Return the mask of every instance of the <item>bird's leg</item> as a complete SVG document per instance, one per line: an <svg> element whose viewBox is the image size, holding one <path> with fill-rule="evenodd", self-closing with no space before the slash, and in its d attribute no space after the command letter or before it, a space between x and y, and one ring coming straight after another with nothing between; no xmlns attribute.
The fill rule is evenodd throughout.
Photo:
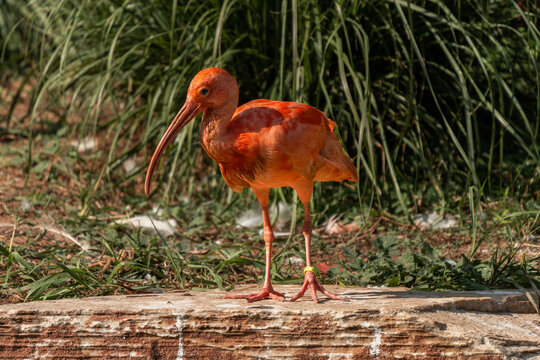
<svg viewBox="0 0 540 360"><path fill-rule="evenodd" d="M272 299L281 301L285 301L284 294L277 292L272 288L271 281L271 262L272 258L271 253L271 249L274 238L268 208L268 198L269 190L259 191L253 190L261 205L262 211L266 255L265 278L264 284L260 292L251 294L241 295L227 295L223 298L241 299L245 299L250 302L266 299Z"/></svg>
<svg viewBox="0 0 540 360"><path fill-rule="evenodd" d="M321 292L332 299L337 300L346 300L346 298L338 296L328 291L318 282L312 269L311 256L310 250L312 229L308 206L309 202L309 197L306 201L302 200L299 192L299 196L303 203L305 218L303 228L303 234L305 238L306 256L306 267L304 271L305 280L299 293L290 300L295 301L304 295L305 291L310 287L312 299L315 303L319 302L317 295L317 291Z"/></svg>

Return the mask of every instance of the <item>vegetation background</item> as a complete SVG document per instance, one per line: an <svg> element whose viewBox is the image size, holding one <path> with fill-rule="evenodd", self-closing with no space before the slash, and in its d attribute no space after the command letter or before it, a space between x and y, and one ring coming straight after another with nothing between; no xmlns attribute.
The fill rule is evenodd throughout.
<svg viewBox="0 0 540 360"><path fill-rule="evenodd" d="M256 98L300 101L319 108L338 124L339 136L360 171L359 186L335 183L317 184L314 195L314 224L321 226L335 213L359 226L353 233L319 237L314 244L321 254L332 254L326 280L346 284L387 284L429 289L456 289L539 286L538 237L540 210L540 11L534 1L474 0L255 1L99 0L0 1L0 82L2 89L0 126L2 186L4 243L0 246L3 286L14 301L186 287L229 287L241 281L255 281L262 266L260 236L256 230L235 228L236 215L254 202L249 191L234 196L220 177L216 167L198 147L198 123L186 127L166 158L156 191L147 199L142 196L142 181L150 154L172 117L184 101L190 79L202 68L217 66L227 69L240 83L240 104ZM172 239L112 224L115 220L142 213L155 214L158 205L160 217L176 220L181 230ZM414 232L415 215L432 210L459 218L458 227L443 236L434 236L443 250L425 243L430 234ZM280 245L274 268L277 282L298 282L293 257L302 258L302 247L294 231ZM298 216L295 196L288 188L272 193L273 200L292 204L292 230ZM46 215L53 218L54 225L43 226ZM346 244L334 260L339 242ZM477 254L482 245L487 252L479 259ZM50 240L55 228L60 239ZM22 179L15 187L12 179Z"/></svg>

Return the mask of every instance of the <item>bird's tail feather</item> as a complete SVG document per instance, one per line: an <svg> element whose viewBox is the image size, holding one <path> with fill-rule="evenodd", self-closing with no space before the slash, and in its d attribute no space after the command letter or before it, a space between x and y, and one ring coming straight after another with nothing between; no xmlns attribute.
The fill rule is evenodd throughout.
<svg viewBox="0 0 540 360"><path fill-rule="evenodd" d="M336 136L332 133L328 133L327 142L317 158L318 168L314 181L335 181L350 180L358 183L358 175L355 167L351 160L345 152Z"/></svg>

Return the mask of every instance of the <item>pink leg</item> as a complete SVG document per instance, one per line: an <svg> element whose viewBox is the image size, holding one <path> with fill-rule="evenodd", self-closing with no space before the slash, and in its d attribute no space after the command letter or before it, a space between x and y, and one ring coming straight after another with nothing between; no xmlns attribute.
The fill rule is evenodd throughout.
<svg viewBox="0 0 540 360"><path fill-rule="evenodd" d="M310 271L305 271L305 279L302 287L299 293L290 300L295 301L304 295L308 287L311 291L311 295L314 302L318 304L317 290L334 300L346 300L345 297L338 296L326 290L317 280L314 273ZM303 229L303 234L305 238L306 258L306 267L312 267L310 250L312 229L308 206L311 195L311 186L308 194L300 192L297 190L299 197L303 204L305 217Z"/></svg>
<svg viewBox="0 0 540 360"><path fill-rule="evenodd" d="M253 189L253 190L261 205L262 211L264 231L264 235L266 254L265 279L264 284L260 292L258 293L239 295L225 295L224 298L237 299L245 299L250 302L267 299L272 299L281 301L285 301L284 294L278 292L273 289L271 283L271 250L273 239L273 234L268 208L268 199L269 191L268 189L262 190L257 190Z"/></svg>

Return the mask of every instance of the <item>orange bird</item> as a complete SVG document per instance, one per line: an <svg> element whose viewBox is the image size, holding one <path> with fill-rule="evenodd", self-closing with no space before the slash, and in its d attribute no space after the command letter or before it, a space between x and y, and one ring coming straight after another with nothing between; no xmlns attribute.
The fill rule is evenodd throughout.
<svg viewBox="0 0 540 360"><path fill-rule="evenodd" d="M218 68L208 68L199 72L190 83L185 103L168 128L159 143L151 159L145 182L145 194L149 195L152 176L163 153L183 127L203 111L200 143L210 158L217 162L226 183L235 192L242 192L244 187L251 188L261 205L266 249L265 281L260 293L241 295L227 295L226 298L242 298L250 302L269 298L282 301L285 295L274 290L271 283L271 252L273 233L268 208L269 190L273 188L288 186L295 190L304 207L305 218L303 228L306 252L305 280L299 293L291 301L298 300L309 287L313 300L318 303L317 290L335 300L346 300L329 292L317 281L311 261L310 246L312 229L308 206L312 193L314 181L338 181L347 180L358 181L356 168L343 150L333 131L336 125L320 111L310 106L299 103L259 99L251 101L237 108L239 95L239 89L235 79L225 70Z"/></svg>

